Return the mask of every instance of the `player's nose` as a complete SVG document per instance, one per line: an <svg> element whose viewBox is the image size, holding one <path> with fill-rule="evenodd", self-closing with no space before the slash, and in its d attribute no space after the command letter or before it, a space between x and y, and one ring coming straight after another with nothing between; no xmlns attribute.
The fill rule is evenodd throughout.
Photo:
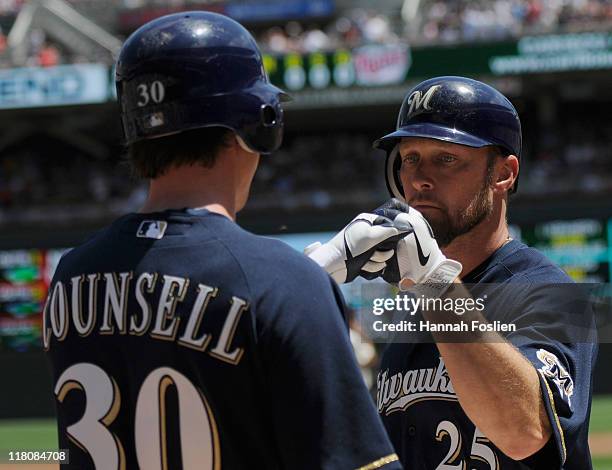
<svg viewBox="0 0 612 470"><path fill-rule="evenodd" d="M402 183L404 188L409 188L418 193L425 191L430 191L434 189L434 182L430 173L421 162L415 166L409 174L402 175Z"/></svg>

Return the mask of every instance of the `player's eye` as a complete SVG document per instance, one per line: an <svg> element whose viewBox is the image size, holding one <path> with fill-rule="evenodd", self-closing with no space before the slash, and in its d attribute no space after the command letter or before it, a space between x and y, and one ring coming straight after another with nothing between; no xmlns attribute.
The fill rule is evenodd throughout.
<svg viewBox="0 0 612 470"><path fill-rule="evenodd" d="M408 154L402 157L402 164L413 164L418 162L419 158L417 154Z"/></svg>
<svg viewBox="0 0 612 470"><path fill-rule="evenodd" d="M455 156L447 154L444 154L439 157L439 160L444 163L451 163L456 161L457 159Z"/></svg>

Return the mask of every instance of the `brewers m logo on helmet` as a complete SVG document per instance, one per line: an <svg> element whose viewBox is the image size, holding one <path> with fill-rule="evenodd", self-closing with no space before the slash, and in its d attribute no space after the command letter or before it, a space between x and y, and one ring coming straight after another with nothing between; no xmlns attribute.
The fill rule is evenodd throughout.
<svg viewBox="0 0 612 470"><path fill-rule="evenodd" d="M435 93L442 85L436 85L431 87L423 93L419 90L415 91L410 95L408 99L409 109L406 115L410 116L413 114L422 110L429 111L431 110L430 103L431 99Z"/></svg>

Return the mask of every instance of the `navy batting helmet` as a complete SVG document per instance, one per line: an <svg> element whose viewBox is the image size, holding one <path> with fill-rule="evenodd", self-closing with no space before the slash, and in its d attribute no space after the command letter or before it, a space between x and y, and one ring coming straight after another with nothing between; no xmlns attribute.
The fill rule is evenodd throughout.
<svg viewBox="0 0 612 470"><path fill-rule="evenodd" d="M263 67L262 56L254 39L244 27L230 18L211 12L193 11L164 16L142 26L127 39L120 53L116 68L116 84L125 135L128 144L142 140L160 137L202 127L221 126L236 132L251 150L269 154L281 145L283 130L283 113L280 102L288 97L283 91L271 84Z"/></svg>
<svg viewBox="0 0 612 470"><path fill-rule="evenodd" d="M387 154L385 173L388 189L393 197L405 199L399 174L401 159L398 155L398 145L402 137L418 137L429 138L473 147L498 146L508 155L513 154L520 158L522 141L521 126L517 111L508 99L498 91L490 86L478 81L464 77L444 76L430 79L420 83L407 93L402 104L397 121L397 130L374 142L373 147L385 150ZM513 192L517 190L518 178L513 186Z"/></svg>

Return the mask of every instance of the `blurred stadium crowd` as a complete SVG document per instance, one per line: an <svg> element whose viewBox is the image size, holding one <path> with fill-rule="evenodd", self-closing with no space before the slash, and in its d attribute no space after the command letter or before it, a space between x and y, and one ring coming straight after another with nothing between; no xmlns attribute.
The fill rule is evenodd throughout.
<svg viewBox="0 0 612 470"><path fill-rule="evenodd" d="M263 51L270 53L306 53L335 50L341 48L353 48L368 44L392 44L401 41L401 36L388 16L369 10L355 9L345 13L325 27L306 26L294 21L288 23L283 27L275 26L259 34L258 40L262 47Z"/></svg>
<svg viewBox="0 0 612 470"><path fill-rule="evenodd" d="M418 21L398 22L383 14L370 10L356 9L346 13L324 28L307 28L295 22L288 23L284 28L274 27L260 35L260 42L266 51L277 53L296 52L311 52L336 49L340 47L355 47L365 44L385 44L407 41L411 44L424 44L482 40L499 40L525 34L564 31L575 31L599 29L612 22L612 3L608 0L455 0L426 2Z"/></svg>
<svg viewBox="0 0 612 470"><path fill-rule="evenodd" d="M424 2L417 20L406 23L398 11L395 17L363 9L342 10L332 17L305 22L283 22L281 26L253 27L264 50L269 53L300 53L358 47L365 44L389 43L428 44L483 40L496 40L531 32L594 30L609 26L612 21L612 0L433 0ZM71 148L59 148L57 141L31 147L25 146L10 152L0 152L0 220L10 220L17 211L29 210L31 219L80 215L100 216L99 204L113 214L134 209L143 198L146 190L144 184L131 181L127 170L119 166L120 154L108 159L95 160ZM375 135L336 133L330 134L294 135L288 137L281 151L262 160L249 208L273 208L328 207L347 204L368 205L377 203L387 195L382 176L383 156L370 148ZM578 192L593 194L612 191L612 122L602 122L598 130L581 123L581 115L568 117L563 129L543 130L536 143L527 143L520 197ZM64 63L93 62L92 57L75 55L37 29L28 34L28 60L19 66L51 66ZM115 0L104 2L89 0L70 0L77 9L88 5L121 11L131 11L153 6L179 9L185 7L197 8L197 2L173 1ZM26 0L0 0L0 68L16 67L9 58L6 35ZM111 34L122 39L128 32L119 28ZM53 148L53 159L49 158L49 148Z"/></svg>
<svg viewBox="0 0 612 470"><path fill-rule="evenodd" d="M384 157L377 151L372 150L370 135L341 134L332 136L316 135L297 137L290 140L276 153L261 160L252 191L252 197L248 207L252 209L269 209L273 208L296 209L314 207L322 209L338 206L356 205L362 207L378 204L387 197L382 176ZM144 183L131 181L127 168L123 168L119 159L99 160L76 154L72 150L51 159L43 152L32 151L0 156L0 222L10 220L18 211L20 217L32 220L81 218L87 219L101 216L100 207L104 207L110 215L136 209L144 199L147 190ZM597 131L573 122L566 130L561 141L558 132L549 132L542 136L542 150L533 156L528 154L521 177L521 191L518 197L545 196L576 194L600 194L612 192L612 123Z"/></svg>
<svg viewBox="0 0 612 470"><path fill-rule="evenodd" d="M356 47L367 44L386 44L407 41L412 44L450 43L463 41L496 40L533 33L606 29L612 21L612 1L604 0L432 0L423 2L419 15L413 18L392 17L378 11L359 8L343 11L341 15L327 21L306 22L290 21L282 26L274 26L254 31L263 50L269 53L306 53ZM198 1L174 0L170 1L152 0L116 0L101 2L93 0L69 0L78 9L104 3L104 7L117 13L145 8L162 7L170 11L185 8L197 8ZM49 66L61 63L82 62L87 58L67 55L59 46L48 41L40 30L31 38L30 55L27 65ZM6 27L25 4L26 0L0 0L0 59L6 44ZM124 31L110 31L121 36ZM0 66L11 66L5 60Z"/></svg>
<svg viewBox="0 0 612 470"><path fill-rule="evenodd" d="M501 39L506 37L537 33L538 34L562 31L575 31L599 29L612 20L612 3L607 0L455 0L430 2L424 17L423 26L417 34L423 41L439 41L446 42ZM409 36L415 39L415 34Z"/></svg>
<svg viewBox="0 0 612 470"><path fill-rule="evenodd" d="M43 152L31 148L20 153L0 153L0 222L9 220L17 215L32 221L53 218L58 220L76 217L84 219L102 216L98 207L103 206L112 214L134 210L144 201L146 186L141 182L130 181L129 172L118 158L98 161L84 155L75 154L74 149L68 149L51 159ZM249 207L253 209L265 209L279 207L294 209L306 207L328 208L334 205L363 204L375 203L385 197L384 181L381 176L383 157L371 149L371 143L367 136L341 134L332 136L308 136L296 138L286 143L281 150L261 160L260 167L256 175Z"/></svg>

